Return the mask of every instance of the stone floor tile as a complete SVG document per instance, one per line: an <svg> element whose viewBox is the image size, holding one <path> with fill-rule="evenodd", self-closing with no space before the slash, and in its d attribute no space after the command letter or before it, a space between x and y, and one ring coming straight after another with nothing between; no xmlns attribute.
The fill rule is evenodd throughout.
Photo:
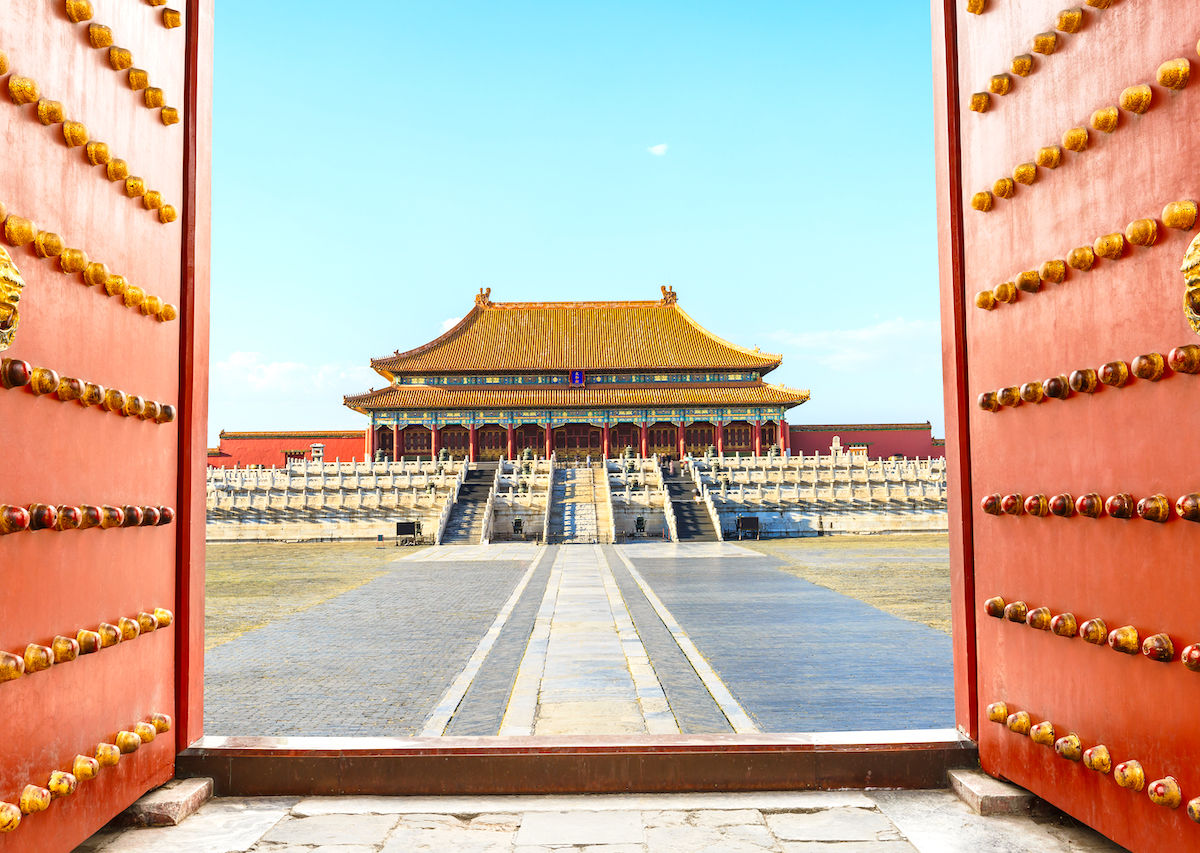
<svg viewBox="0 0 1200 853"><path fill-rule="evenodd" d="M684 825L647 828L645 832L645 842L648 853L695 853L708 847L718 840L717 834L712 829Z"/></svg>
<svg viewBox="0 0 1200 853"><path fill-rule="evenodd" d="M1028 816L1009 815L979 816L948 790L872 791L870 797L917 849L925 853L963 853L986 850L990 853L1026 853L1032 849L1042 853L1116 853L1125 849L1064 816L1057 821L1038 822Z"/></svg>
<svg viewBox="0 0 1200 853"><path fill-rule="evenodd" d="M512 848L514 832L463 828L412 829L400 827L393 831L382 848L382 853L455 853L508 853Z"/></svg>
<svg viewBox="0 0 1200 853"><path fill-rule="evenodd" d="M469 824L471 828L488 827L518 829L521 822L521 815L513 813L494 813L492 814L482 814L470 820Z"/></svg>
<svg viewBox="0 0 1200 853"><path fill-rule="evenodd" d="M761 813L753 809L734 809L730 810L706 810L696 811L691 814L688 822L696 826L720 826L754 824L763 824L763 818Z"/></svg>
<svg viewBox="0 0 1200 853"><path fill-rule="evenodd" d="M724 826L719 829L721 839L728 842L748 845L761 849L772 849L775 845L775 837L764 824L742 824L738 825Z"/></svg>
<svg viewBox="0 0 1200 853"><path fill-rule="evenodd" d="M582 848L582 853L644 853L645 848L640 844L602 844L600 845L587 845Z"/></svg>
<svg viewBox="0 0 1200 853"><path fill-rule="evenodd" d="M880 833L894 833L896 828L889 819L877 811L852 808L837 808L809 813L788 813L768 815L766 821L772 832L781 840L796 841L877 841Z"/></svg>
<svg viewBox="0 0 1200 853"><path fill-rule="evenodd" d="M641 844L644 834L640 812L630 811L592 812L584 811L526 813L516 837L517 844L565 845L600 844Z"/></svg>
<svg viewBox="0 0 1200 853"><path fill-rule="evenodd" d="M310 846L280 845L263 842L251 849L250 853L374 853L378 848L374 845L364 845L354 844L344 845L338 844L332 845Z"/></svg>
<svg viewBox="0 0 1200 853"><path fill-rule="evenodd" d="M396 816L388 815L327 815L318 817L290 817L278 823L262 838L265 842L317 845L352 844L375 845L383 842L398 820Z"/></svg>
<svg viewBox="0 0 1200 853"><path fill-rule="evenodd" d="M164 850L186 851L190 853L243 853L255 845L267 831L287 815L286 808L233 808L230 804L212 801L178 826L124 830L105 836L100 844L93 848L97 853L160 853Z"/></svg>

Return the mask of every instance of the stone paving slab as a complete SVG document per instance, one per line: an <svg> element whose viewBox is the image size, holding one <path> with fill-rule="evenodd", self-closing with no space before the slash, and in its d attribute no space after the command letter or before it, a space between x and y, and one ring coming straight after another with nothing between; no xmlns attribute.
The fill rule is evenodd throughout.
<svg viewBox="0 0 1200 853"><path fill-rule="evenodd" d="M1028 815L979 816L948 790L922 790L918 791L871 791L867 795L921 853L956 853L960 851L977 850L992 853L1026 853L1035 850L1039 853L1120 853L1124 848L1064 816L1053 819L1038 819Z"/></svg>
<svg viewBox="0 0 1200 853"><path fill-rule="evenodd" d="M287 816L297 798L227 798L212 800L179 825L174 826L103 831L78 848L76 853L160 853L165 850L186 851L190 853L243 853L251 848L276 824Z"/></svg>
<svg viewBox="0 0 1200 853"><path fill-rule="evenodd" d="M533 629L534 621L546 591L551 569L558 546L550 546L540 553L538 566L487 656L482 667L468 689L445 732L449 736L493 736L499 733L502 720L517 677L517 672Z"/></svg>
<svg viewBox="0 0 1200 853"><path fill-rule="evenodd" d="M641 814L635 811L610 811L602 813L585 811L565 811L532 813L525 816L516 837L517 845L542 845L546 846L575 845L642 844L645 834Z"/></svg>
<svg viewBox="0 0 1200 853"><path fill-rule="evenodd" d="M837 842L860 841L889 841L898 840L898 833L892 823L880 813L872 809L838 807L807 813L786 813L767 815L766 821L769 828L780 840L793 841L820 841Z"/></svg>
<svg viewBox="0 0 1200 853"><path fill-rule="evenodd" d="M622 546L621 552L627 555L726 685L763 731L773 732L932 728L954 725L951 637L924 625L897 618L857 600L810 583L780 570L778 560L762 555L694 559L662 556L666 550ZM723 547L747 551L729 543Z"/></svg>
<svg viewBox="0 0 1200 853"><path fill-rule="evenodd" d="M612 546L605 546L605 553L610 555L609 564L644 648L649 657L680 730L684 733L728 733L732 731L728 721L679 646L621 562Z"/></svg>
<svg viewBox="0 0 1200 853"><path fill-rule="evenodd" d="M169 828L105 830L77 853L175 851L182 853L285 853L320 850L329 853L406 853L413 851L484 853L541 853L566 850L599 853L747 853L798 851L833 853L1016 853L1110 853L1121 849L1061 815L980 817L946 791L708 793L669 795L624 795L525 797L402 797L214 800L181 825Z"/></svg>
<svg viewBox="0 0 1200 853"><path fill-rule="evenodd" d="M285 817L263 836L262 840L275 843L306 844L357 844L374 846L383 843L400 818L392 815L344 815L333 814L313 817Z"/></svg>
<svg viewBox="0 0 1200 853"><path fill-rule="evenodd" d="M412 735L419 732L427 716L463 668L530 561L495 559L454 562L440 552L460 549L427 549L392 564L395 568L375 580L303 612L290 615L207 652L205 665L205 730L214 735L359 735Z"/></svg>

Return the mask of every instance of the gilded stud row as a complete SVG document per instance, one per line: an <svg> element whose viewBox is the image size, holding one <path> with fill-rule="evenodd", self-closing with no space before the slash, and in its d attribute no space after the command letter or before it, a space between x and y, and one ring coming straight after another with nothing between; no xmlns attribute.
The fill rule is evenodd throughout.
<svg viewBox="0 0 1200 853"><path fill-rule="evenodd" d="M65 0L65 10L68 17L73 23L81 23L92 20L94 13L91 0ZM161 17L162 25L168 29L179 28L182 24L182 14L176 10L164 8ZM156 7L165 5L166 0L147 0L148 4Z"/></svg>
<svg viewBox="0 0 1200 853"><path fill-rule="evenodd" d="M1007 515L1018 516L1026 514L1036 517L1055 517L1070 518L1077 514L1087 518L1099 518L1103 516L1126 520L1136 518L1163 524L1171 518L1171 500L1163 494L1155 494L1138 500L1128 493L1114 494L1105 499L1099 493L1091 492L1074 499L1070 493L1061 493L1048 497L1041 493L1024 497L1018 493L1004 494L995 493L981 498L980 507L985 513L995 516ZM1185 521L1200 522L1200 493L1191 493L1179 497L1174 504L1176 516Z"/></svg>
<svg viewBox="0 0 1200 853"><path fill-rule="evenodd" d="M1038 33L1031 40L1031 53L1047 55L1053 54L1059 46L1059 33L1072 34L1078 33L1086 23L1083 8L1076 7L1060 11L1057 15L1053 31ZM1012 91L1012 77L1008 72L991 76L987 91L973 93L969 101L970 110L977 112L985 112L991 107L991 95L1005 96ZM1033 54L1025 53L1014 57L1010 66L1011 74L1025 78L1037 70ZM1108 8L1113 0L1088 0L1088 5L1097 8ZM974 14L982 13L984 3L978 2L980 11ZM972 11L969 3L967 11Z"/></svg>
<svg viewBox="0 0 1200 853"><path fill-rule="evenodd" d="M1033 161L1020 164L1013 169L1012 176L998 179L990 191L986 190L975 193L971 199L971 206L982 213L993 209L995 198L1011 199L1015 194L1017 184L1031 185L1038 180L1038 167L1054 170L1063 164L1063 148L1079 154L1087 149L1090 139L1088 127L1078 126L1068 130L1062 135L1061 145L1052 145L1040 148ZM1120 124L1119 110L1141 115L1148 111L1154 98L1154 91L1147 83L1126 88L1121 94L1117 106L1108 106L1095 110L1090 117L1089 124L1092 130L1108 134L1115 132ZM1190 78L1190 61L1186 58L1176 58L1164 62L1155 73L1159 85L1171 91L1186 88ZM987 93L978 93L972 96L972 109L976 109L976 98L987 98Z"/></svg>
<svg viewBox="0 0 1200 853"><path fill-rule="evenodd" d="M35 103L35 117L43 126L60 125L64 142L68 148L82 148L89 163L94 166L105 165L105 178L112 182L123 181L126 196L131 199L140 199L147 210L156 211L159 221L166 225L178 218L175 206L165 203L160 192L147 189L143 178L130 175L128 165L124 160L112 157L107 144L91 140L87 128L83 123L66 119L61 102L41 98L39 86L34 80L13 74L8 77L8 91L12 103L20 107ZM130 85L134 88L146 88L141 77L135 81L134 72L145 74L135 69L130 72ZM7 59L0 61L0 73L7 72ZM134 84L141 81L141 87Z"/></svg>
<svg viewBox="0 0 1200 853"><path fill-rule="evenodd" d="M1006 602L1001 596L995 596L984 601L984 611L991 617L1029 626L1037 630L1049 631L1058 636L1069 638L1079 637L1092 645L1107 645L1115 651L1135 656L1140 651L1148 659L1169 664L1175 660L1175 645L1167 633L1155 633L1141 640L1136 626L1128 625L1108 631L1106 621L1099 617L1086 620L1080 625L1073 613L1066 612L1055 615L1045 606L1030 609L1024 601ZM1200 643L1193 643L1183 648L1179 658L1187 669L1194 672L1200 672Z"/></svg>
<svg viewBox="0 0 1200 853"><path fill-rule="evenodd" d="M27 674L32 674L75 660L80 656L91 654L171 625L173 620L173 613L163 608L156 608L151 612L139 612L136 618L121 617L116 624L101 622L96 631L81 628L74 638L61 635L55 636L49 646L29 643L21 656L0 650L0 683L15 680Z"/></svg>
<svg viewBox="0 0 1200 853"><path fill-rule="evenodd" d="M1083 763L1088 769L1101 774L1113 773L1113 778L1120 787L1139 792L1147 789L1145 771L1140 762L1132 759L1113 765L1110 752L1102 743L1084 750L1080 736L1073 732L1058 738L1052 722L1045 721L1034 724L1028 711L1011 712L1006 702L993 702L986 707L986 715L990 721L1004 725L1013 733L1028 737L1036 744L1053 748L1058 756L1066 760ZM1181 787L1173 776L1167 776L1149 783L1147 794L1153 804L1172 809L1178 808L1183 802ZM1187 803L1187 815L1192 820L1200 824L1200 796Z"/></svg>
<svg viewBox="0 0 1200 853"><path fill-rule="evenodd" d="M31 784L25 786L17 804L0 802L0 833L10 832L18 828L24 816L46 811L54 800L75 794L79 783L94 780L102 768L116 767L122 756L136 752L142 745L152 742L158 734L169 732L173 723L169 714L153 713L148 720L136 723L132 729L117 732L112 743L102 741L95 749L94 757L75 755L70 771L54 770L44 786Z"/></svg>
<svg viewBox="0 0 1200 853"><path fill-rule="evenodd" d="M83 250L66 247L61 237L56 233L42 230L31 220L7 213L4 205L0 202L0 216L3 220L3 238L14 247L31 246L35 254L42 259L57 258L60 270L67 275L80 275L83 283L90 287L102 287L108 296L120 296L126 307L165 322L178 318L178 308L130 283L122 276L110 273L106 264L91 260Z"/></svg>
<svg viewBox="0 0 1200 853"><path fill-rule="evenodd" d="M977 406L983 411L995 413L1006 407L1015 408L1023 403L1040 404L1050 399L1067 400L1073 393L1094 394L1105 385L1116 388L1124 387L1134 378L1154 382L1159 381L1175 373L1190 374L1200 373L1200 346L1189 344L1171 349L1167 355L1156 352L1139 355L1129 363L1118 361L1106 363L1096 370L1086 368L1073 371L1070 375L1053 376L1043 381L1034 380L1019 386L1009 386L993 391L982 392L977 399Z"/></svg>
<svg viewBox="0 0 1200 853"><path fill-rule="evenodd" d="M1048 260L1036 270L1022 271L1013 281L1003 282L992 289L978 292L975 297L976 308L990 311L1004 304L1011 304L1017 302L1021 292L1032 294L1040 292L1046 283L1061 284L1067 279L1068 268L1083 272L1092 270L1098 257L1114 261L1123 258L1129 246L1153 247L1161 236L1158 221L1152 218L1142 218L1129 223L1123 232L1116 232L1097 237L1091 246L1083 246L1072 250L1065 259ZM1182 200L1166 204L1161 214L1162 224L1168 228L1184 231L1194 228L1200 208L1194 200Z"/></svg>
<svg viewBox="0 0 1200 853"><path fill-rule="evenodd" d="M26 506L0 504L0 535L40 530L107 529L120 527L161 526L171 524L175 518L175 510L168 506L147 506L127 505L122 507L106 505L57 506L37 503Z"/></svg>
<svg viewBox="0 0 1200 853"><path fill-rule="evenodd" d="M110 28L93 22L89 27L88 34L89 42L95 49L108 49L108 62L114 71L127 71L127 80L131 89L143 92L143 103L147 108L160 110L160 120L165 125L173 125L178 123L180 119L178 109L165 105L165 96L163 90L149 85L149 76L146 71L133 67L133 58L130 50L114 45L114 37Z"/></svg>
<svg viewBox="0 0 1200 853"><path fill-rule="evenodd" d="M116 389L107 389L102 385L71 377L61 377L52 369L32 366L27 362L16 359L5 358L0 360L0 388L11 389L27 386L36 396L47 396L53 393L61 402L76 402L85 407L99 407L106 411L128 417L137 417L160 424L172 423L178 414L172 404L164 404Z"/></svg>

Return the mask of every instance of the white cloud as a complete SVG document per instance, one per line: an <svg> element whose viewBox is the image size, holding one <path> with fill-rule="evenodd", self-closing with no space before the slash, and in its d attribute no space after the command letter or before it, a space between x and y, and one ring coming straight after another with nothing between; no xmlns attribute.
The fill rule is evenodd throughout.
<svg viewBox="0 0 1200 853"><path fill-rule="evenodd" d="M378 385L386 381L367 366L344 363L313 365L292 361L267 361L262 353L253 351L232 352L226 359L214 363L212 373L212 384L228 391L248 390L257 395L265 394L271 396L335 392L340 395L360 392L373 382Z"/></svg>
<svg viewBox="0 0 1200 853"><path fill-rule="evenodd" d="M313 364L287 360L272 360L260 351L237 351L212 364L210 376L209 444L216 446L218 430L292 430L361 428L366 422L364 416L348 409L342 403L343 396L357 394L385 386L387 381L365 364L337 363Z"/></svg>
<svg viewBox="0 0 1200 853"><path fill-rule="evenodd" d="M893 318L867 326L849 329L796 332L782 330L771 333L769 337L783 345L790 361L819 365L833 371L856 372L871 365L902 364L910 358L934 356L935 360L940 352L940 329L935 321Z"/></svg>
<svg viewBox="0 0 1200 853"><path fill-rule="evenodd" d="M646 150L654 156L665 156L668 149L668 144L663 143L651 146Z"/></svg>
<svg viewBox="0 0 1200 853"><path fill-rule="evenodd" d="M450 330L462 320L462 317L451 317L442 321L440 329L442 333L444 333Z"/></svg>
<svg viewBox="0 0 1200 853"><path fill-rule="evenodd" d="M235 394L240 390L250 391L257 395L275 396L317 392L358 393L374 380L378 385L379 376L367 366L344 363L313 365L292 361L267 361L261 352L241 351L232 353L225 359L214 364L212 374L213 384Z"/></svg>

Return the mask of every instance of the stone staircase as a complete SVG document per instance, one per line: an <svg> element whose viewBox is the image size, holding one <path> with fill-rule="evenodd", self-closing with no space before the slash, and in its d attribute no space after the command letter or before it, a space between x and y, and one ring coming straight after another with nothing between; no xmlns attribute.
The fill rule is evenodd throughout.
<svg viewBox="0 0 1200 853"><path fill-rule="evenodd" d="M554 543L592 543L606 541L610 538L611 518L611 507L608 496L606 477L599 463L590 467L558 469L555 473L555 480L550 498L551 502L548 536L547 541Z"/></svg>
<svg viewBox="0 0 1200 853"><path fill-rule="evenodd" d="M676 522L676 529L679 541L717 541L717 533L704 503L696 499L694 481L680 474L675 476L665 475L664 480L671 502Z"/></svg>
<svg viewBox="0 0 1200 853"><path fill-rule="evenodd" d="M486 514L487 503L495 477L497 462L478 462L471 464L458 493L458 499L454 506L448 519L442 540L442 544L478 544L482 535Z"/></svg>

